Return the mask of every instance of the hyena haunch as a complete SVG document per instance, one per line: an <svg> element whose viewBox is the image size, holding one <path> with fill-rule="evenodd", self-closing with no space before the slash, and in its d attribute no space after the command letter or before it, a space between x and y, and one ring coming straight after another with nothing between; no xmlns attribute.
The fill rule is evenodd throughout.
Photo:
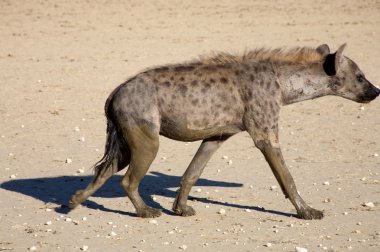
<svg viewBox="0 0 380 252"><path fill-rule="evenodd" d="M345 46L341 46L335 53L331 54L328 45L322 45L317 48L298 48L290 50L255 50L240 56L223 54L180 65L171 65L147 70L128 80L114 90L106 101L105 112L108 120L107 129L107 138L104 157L95 165L95 174L93 180L86 188L75 193L69 204L72 209L84 201L100 187L112 174L130 165L121 183L140 217L156 217L160 215L160 210L148 207L138 193L138 186L155 157L159 146L159 134L175 140L188 141L204 140L181 179L179 191L173 206L174 213L184 216L194 215L195 211L186 203L191 188L200 176L207 162L224 141L238 132L247 131L268 162L285 195L295 207L300 218L307 219L321 219L324 213L308 206L298 193L292 177L285 164L279 144L278 125L280 106L327 95L335 95L363 103L369 102L377 97L380 91L367 80L362 72L354 62L341 54Z"/></svg>

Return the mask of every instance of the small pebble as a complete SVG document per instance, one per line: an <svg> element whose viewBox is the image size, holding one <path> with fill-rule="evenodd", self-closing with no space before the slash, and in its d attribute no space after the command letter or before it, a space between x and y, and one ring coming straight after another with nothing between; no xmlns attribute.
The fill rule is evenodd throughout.
<svg viewBox="0 0 380 252"><path fill-rule="evenodd" d="M183 250L186 250L187 249L187 245L183 244L185 245L180 246L179 248Z"/></svg>
<svg viewBox="0 0 380 252"><path fill-rule="evenodd" d="M298 252L307 252L307 249L302 247L295 247L295 251Z"/></svg>
<svg viewBox="0 0 380 252"><path fill-rule="evenodd" d="M44 224L47 225L52 225L52 221L48 221Z"/></svg>
<svg viewBox="0 0 380 252"><path fill-rule="evenodd" d="M74 126L74 131L79 132L80 130L80 129L77 125L75 128Z"/></svg>
<svg viewBox="0 0 380 252"><path fill-rule="evenodd" d="M78 168L77 173L84 173L85 172L84 169L79 169Z"/></svg>
<svg viewBox="0 0 380 252"><path fill-rule="evenodd" d="M15 179L17 177L15 176L17 175L14 174L10 175L11 180L12 179Z"/></svg>
<svg viewBox="0 0 380 252"><path fill-rule="evenodd" d="M87 251L89 247L87 245L83 245L81 248L82 251Z"/></svg>
<svg viewBox="0 0 380 252"><path fill-rule="evenodd" d="M276 185L273 186L272 187L271 185L270 190L274 190L278 188L277 187Z"/></svg>
<svg viewBox="0 0 380 252"><path fill-rule="evenodd" d="M79 140L79 141L84 142L85 142L85 137L83 135Z"/></svg>
<svg viewBox="0 0 380 252"><path fill-rule="evenodd" d="M68 217L69 218L65 218L66 223L67 222L71 222L72 220L72 219Z"/></svg>
<svg viewBox="0 0 380 252"><path fill-rule="evenodd" d="M201 188L197 188L197 189L194 191L199 193L203 191L202 190Z"/></svg>
<svg viewBox="0 0 380 252"><path fill-rule="evenodd" d="M118 235L113 231L112 230L109 234L109 236L113 236L111 237Z"/></svg>
<svg viewBox="0 0 380 252"><path fill-rule="evenodd" d="M228 163L228 165L232 165L233 161L231 160L229 160Z"/></svg>
<svg viewBox="0 0 380 252"><path fill-rule="evenodd" d="M344 212L343 215L348 215L348 212Z"/></svg>
<svg viewBox="0 0 380 252"><path fill-rule="evenodd" d="M329 185L331 184L327 181L323 182L323 185Z"/></svg>
<svg viewBox="0 0 380 252"><path fill-rule="evenodd" d="M67 158L65 162L65 163L69 164L72 163L72 159L68 158Z"/></svg>
<svg viewBox="0 0 380 252"><path fill-rule="evenodd" d="M157 220L153 219L151 220L149 220L149 224L151 224L158 225L158 224Z"/></svg>
<svg viewBox="0 0 380 252"><path fill-rule="evenodd" d="M36 251L37 249L37 247L36 246L32 246L28 249L31 251Z"/></svg>
<svg viewBox="0 0 380 252"><path fill-rule="evenodd" d="M373 155L374 157L378 157L380 155L378 153L374 153Z"/></svg>
<svg viewBox="0 0 380 252"><path fill-rule="evenodd" d="M252 211L249 209L245 209L245 212L249 212L248 213Z"/></svg>
<svg viewBox="0 0 380 252"><path fill-rule="evenodd" d="M368 202L363 204L364 206L372 208L376 206L375 205L373 202Z"/></svg>
<svg viewBox="0 0 380 252"><path fill-rule="evenodd" d="M227 214L226 213L226 210L222 208L218 211L218 214L223 215Z"/></svg>
<svg viewBox="0 0 380 252"><path fill-rule="evenodd" d="M272 244L271 243L267 243L263 246L268 247L272 247Z"/></svg>
<svg viewBox="0 0 380 252"><path fill-rule="evenodd" d="M222 159L227 160L228 158L228 156L222 156Z"/></svg>

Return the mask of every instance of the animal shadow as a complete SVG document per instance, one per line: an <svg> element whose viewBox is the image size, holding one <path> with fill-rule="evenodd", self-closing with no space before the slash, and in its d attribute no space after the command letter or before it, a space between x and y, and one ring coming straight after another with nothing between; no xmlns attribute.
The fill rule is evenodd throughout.
<svg viewBox="0 0 380 252"><path fill-rule="evenodd" d="M67 213L71 210L66 205L69 201L73 193L80 189L85 188L91 180L93 176L61 176L57 177L36 178L12 180L5 182L0 185L2 189L20 193L37 199L47 204L56 204L62 206L55 209L60 213ZM175 198L176 194L175 188L179 186L181 176L168 175L160 172L151 172L145 176L140 185L139 190L145 202L149 205L153 207L162 209L165 214L174 215L174 213L164 208L158 203L152 200L152 195L156 195L171 198ZM120 182L123 176L119 175L114 175L95 193L82 204L88 208L132 216L137 214L124 211L110 209L91 200L94 197L109 198L126 197L126 194L120 186ZM270 210L253 206L246 206L217 201L203 198L189 196L189 200L196 200L205 203L254 210L262 212L268 212L279 215L291 216L291 214ZM242 183L237 183L204 179L200 178L195 185L206 187L206 186L215 187L242 187Z"/></svg>

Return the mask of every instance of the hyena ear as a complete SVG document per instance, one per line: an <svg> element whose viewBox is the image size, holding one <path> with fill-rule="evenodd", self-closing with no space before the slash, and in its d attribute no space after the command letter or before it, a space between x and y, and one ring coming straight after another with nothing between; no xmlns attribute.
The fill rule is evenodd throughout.
<svg viewBox="0 0 380 252"><path fill-rule="evenodd" d="M338 49L335 54L336 54L335 59L335 70L338 71L344 58L343 53L344 48L345 50L346 44L347 43L345 43L341 45Z"/></svg>
<svg viewBox="0 0 380 252"><path fill-rule="evenodd" d="M317 52L324 57L325 57L330 54L330 49L328 45L327 44L323 44L319 46L316 49Z"/></svg>
<svg viewBox="0 0 380 252"><path fill-rule="evenodd" d="M335 65L336 59L336 53L332 54L328 54L325 58L325 60L323 64L323 68L325 72L328 76L334 76L336 73L336 69Z"/></svg>
<svg viewBox="0 0 380 252"><path fill-rule="evenodd" d="M344 57L342 53L344 49L346 46L346 44L344 44L340 46L336 52L332 54L328 54L325 58L325 60L323 64L323 67L326 74L330 76L334 76L339 69L343 60Z"/></svg>

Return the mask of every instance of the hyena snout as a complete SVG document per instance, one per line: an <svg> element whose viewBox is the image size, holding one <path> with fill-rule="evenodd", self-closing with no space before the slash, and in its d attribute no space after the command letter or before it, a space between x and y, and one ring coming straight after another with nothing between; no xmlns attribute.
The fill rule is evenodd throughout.
<svg viewBox="0 0 380 252"><path fill-rule="evenodd" d="M380 89L373 85L369 83L369 84L368 88L364 91L362 98L361 96L361 100L363 103L367 103L373 100L378 96L380 95Z"/></svg>

